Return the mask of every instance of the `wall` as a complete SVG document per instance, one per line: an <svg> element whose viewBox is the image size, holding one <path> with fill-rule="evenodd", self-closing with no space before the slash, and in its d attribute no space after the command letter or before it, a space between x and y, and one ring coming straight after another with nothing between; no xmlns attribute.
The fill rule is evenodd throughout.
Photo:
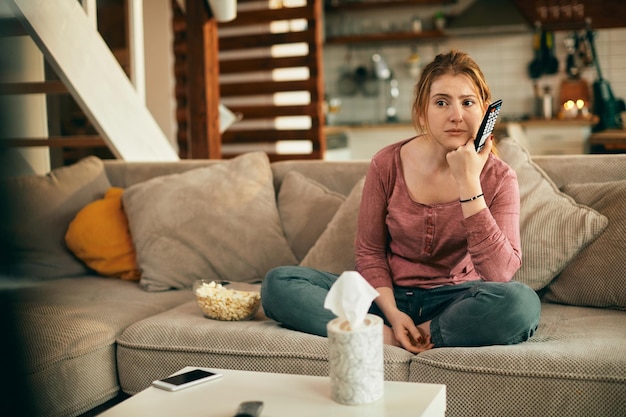
<svg viewBox="0 0 626 417"><path fill-rule="evenodd" d="M160 128L173 146L177 147L176 137L177 127L175 115L176 107L176 101L174 97L175 80L174 73L173 37L172 24L172 13L170 0L144 0L143 5L144 21L143 19L144 33L146 99L146 104Z"/></svg>
<svg viewBox="0 0 626 417"><path fill-rule="evenodd" d="M410 121L410 109L414 84L416 80L411 77L406 67L406 60L413 51L417 52L423 64L427 63L438 53L454 48L468 52L480 65L491 88L493 97L504 99L502 116L519 117L531 113L533 106L533 84L528 75L527 66L533 57L532 44L533 33L510 34L500 34L492 36L452 37L439 41L427 41L371 45L326 45L324 52L325 80L326 94L330 97L340 97L342 108L336 117L336 124L359 122L377 123L384 120L384 104L381 99L365 97L362 93L352 97L341 97L337 89L337 78L346 67L353 69L359 64L368 62L373 52L379 52L384 56L399 81L400 93L398 108L400 121ZM626 28L597 30L596 47L603 75L610 83L616 98L626 98ZM560 62L559 74L541 77L538 81L540 88L548 84L556 94L561 80L567 76L564 71L566 52L563 42L568 32L556 32L556 55ZM378 11L375 17L379 22L390 22L393 11ZM596 72L594 68L587 68L583 74L590 84L595 80ZM345 59L351 56L350 62Z"/></svg>

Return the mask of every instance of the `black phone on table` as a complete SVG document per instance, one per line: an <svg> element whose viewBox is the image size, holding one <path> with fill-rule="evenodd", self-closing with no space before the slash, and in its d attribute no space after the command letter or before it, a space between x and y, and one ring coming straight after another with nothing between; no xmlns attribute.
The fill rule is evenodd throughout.
<svg viewBox="0 0 626 417"><path fill-rule="evenodd" d="M152 382L153 386L169 391L177 391L208 381L220 378L223 374L202 369L195 369L161 379Z"/></svg>
<svg viewBox="0 0 626 417"><path fill-rule="evenodd" d="M474 142L475 148L477 152L480 152L484 146L486 141L492 133L499 113L502 105L502 100L498 100L493 103L489 105L476 136Z"/></svg>
<svg viewBox="0 0 626 417"><path fill-rule="evenodd" d="M263 406L263 401L245 401L240 404L238 408L234 417L259 417Z"/></svg>

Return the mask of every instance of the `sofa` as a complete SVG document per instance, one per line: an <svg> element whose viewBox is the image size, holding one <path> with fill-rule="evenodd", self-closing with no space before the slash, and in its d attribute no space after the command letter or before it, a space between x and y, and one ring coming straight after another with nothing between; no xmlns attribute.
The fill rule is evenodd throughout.
<svg viewBox="0 0 626 417"><path fill-rule="evenodd" d="M328 376L327 339L286 329L259 312L248 321L217 321L203 317L190 287L198 279L214 280L232 288L255 289L272 266L301 264L339 273L353 268L356 216L368 161L284 161L270 163L267 155L256 151L228 160L186 160L178 162L128 162L88 157L71 166L55 169L49 175L3 178L6 212L0 227L11 258L4 264L2 290L17 300L14 313L18 331L16 363L22 363L34 416L84 416L121 396L137 394L155 380L188 366ZM518 345L471 348L437 348L415 355L396 347L384 346L385 379L447 385L447 416L626 416L626 212L626 155L530 156L519 143L507 138L498 141L499 156L516 170L520 187L523 265L514 278L530 285L543 299L540 326L531 340ZM102 210L76 233L92 251L69 243L68 236L83 212L104 199L111 189L117 189L116 218ZM115 228L126 232L115 237L108 234Z"/></svg>

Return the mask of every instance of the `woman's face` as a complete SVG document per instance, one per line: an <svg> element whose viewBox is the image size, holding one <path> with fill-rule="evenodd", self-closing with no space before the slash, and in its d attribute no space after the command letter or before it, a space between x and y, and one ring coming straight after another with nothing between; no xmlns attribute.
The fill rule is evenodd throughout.
<svg viewBox="0 0 626 417"><path fill-rule="evenodd" d="M425 117L427 118L428 124L424 118L420 118L420 124L428 126L428 135L447 150L453 150L465 144L470 138L474 138L478 130L485 110L480 101L473 83L470 78L464 75L457 75L445 74L436 79L431 85Z"/></svg>

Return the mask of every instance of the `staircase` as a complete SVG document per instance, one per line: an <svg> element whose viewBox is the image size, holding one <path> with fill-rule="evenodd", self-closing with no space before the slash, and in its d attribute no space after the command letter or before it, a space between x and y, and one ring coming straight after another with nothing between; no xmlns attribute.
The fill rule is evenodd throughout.
<svg viewBox="0 0 626 417"><path fill-rule="evenodd" d="M50 135L43 137L0 137L0 146L12 148L32 147L65 148L97 147L108 148L114 157L130 161L175 161L179 159L177 154L138 95L121 66L98 32L91 23L78 1L56 0L5 0L16 20L3 20L0 31L2 37L30 36L38 47L54 76L40 82L0 82L0 95L10 96L44 94L49 98L58 95L70 94L87 118L94 131L71 136Z"/></svg>

